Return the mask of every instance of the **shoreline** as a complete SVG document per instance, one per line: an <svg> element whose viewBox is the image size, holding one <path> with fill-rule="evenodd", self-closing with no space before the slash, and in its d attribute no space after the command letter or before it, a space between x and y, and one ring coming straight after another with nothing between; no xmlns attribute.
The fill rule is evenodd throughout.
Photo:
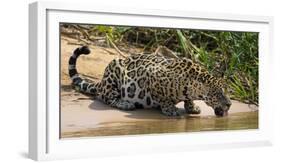
<svg viewBox="0 0 281 163"><path fill-rule="evenodd" d="M164 121L168 119L177 120L192 118L202 119L203 118L208 118L213 119L217 118L214 113L213 109L209 107L202 101L195 101L195 104L201 108L201 114L195 115L191 115L185 114L182 118L168 117L163 115L159 109L137 109L133 111L124 111L113 108L109 106L98 100L93 100L90 98L74 91L69 92L62 92L61 103L61 133L76 132L95 129L100 128L106 126L110 127L119 126L126 123L135 122ZM237 113L246 113L258 111L258 107L257 106L245 104L234 100L232 100L232 105L229 111L229 116L233 115ZM183 106L183 102L176 105L184 111Z"/></svg>

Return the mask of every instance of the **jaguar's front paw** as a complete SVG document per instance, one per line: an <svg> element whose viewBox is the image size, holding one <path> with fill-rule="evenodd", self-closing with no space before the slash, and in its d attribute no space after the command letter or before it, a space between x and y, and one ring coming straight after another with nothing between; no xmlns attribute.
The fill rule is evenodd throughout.
<svg viewBox="0 0 281 163"><path fill-rule="evenodd" d="M194 106L191 108L187 108L186 111L187 114L200 114L201 112L200 108L198 106Z"/></svg>
<svg viewBox="0 0 281 163"><path fill-rule="evenodd" d="M194 103L189 100L190 101L185 101L184 106L185 109L187 114L200 114L201 112L200 108L194 104Z"/></svg>

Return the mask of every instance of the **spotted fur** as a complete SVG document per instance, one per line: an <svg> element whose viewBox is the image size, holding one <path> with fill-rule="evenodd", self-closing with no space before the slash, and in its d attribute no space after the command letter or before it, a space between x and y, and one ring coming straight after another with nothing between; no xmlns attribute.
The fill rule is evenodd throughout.
<svg viewBox="0 0 281 163"><path fill-rule="evenodd" d="M176 116L180 115L179 109L175 105L181 101L185 102L185 108L187 113L195 114L199 114L200 110L192 104L194 100L203 100L214 109L216 115L221 116L226 115L231 103L228 97L224 94L222 80L216 78L210 74L202 67L191 60L186 58L180 59L168 59L162 56L146 54L133 55L124 59L114 59L108 64L105 70L104 75L101 81L96 83L88 83L80 77L76 69L76 59L82 54L89 54L90 52L89 48L85 46L75 49L69 60L69 74L73 84L78 91L92 95L93 96L100 96L103 102L113 107L124 110L132 110L136 108L161 108L164 115L171 116Z"/></svg>

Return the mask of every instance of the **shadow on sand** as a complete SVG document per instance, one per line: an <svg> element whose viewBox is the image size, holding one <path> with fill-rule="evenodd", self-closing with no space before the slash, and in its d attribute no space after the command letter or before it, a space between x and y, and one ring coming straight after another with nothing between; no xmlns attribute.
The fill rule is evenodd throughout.
<svg viewBox="0 0 281 163"><path fill-rule="evenodd" d="M98 100L94 100L89 106L90 109L93 110L98 111L115 110L116 112L120 112L127 113L123 116L134 119L152 119L156 120L165 119L179 119L182 117L170 117L163 115L160 109L153 108L151 109L137 109L130 111L126 111L117 109L109 106L103 103L102 101ZM182 111L184 111L183 109ZM188 116L187 114L186 116Z"/></svg>

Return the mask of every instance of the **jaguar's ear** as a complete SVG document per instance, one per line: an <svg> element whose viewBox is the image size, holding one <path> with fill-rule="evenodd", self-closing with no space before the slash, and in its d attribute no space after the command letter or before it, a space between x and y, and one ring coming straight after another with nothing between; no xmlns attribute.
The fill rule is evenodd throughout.
<svg viewBox="0 0 281 163"><path fill-rule="evenodd" d="M220 78L224 78L223 79L225 78L224 72L220 72Z"/></svg>

